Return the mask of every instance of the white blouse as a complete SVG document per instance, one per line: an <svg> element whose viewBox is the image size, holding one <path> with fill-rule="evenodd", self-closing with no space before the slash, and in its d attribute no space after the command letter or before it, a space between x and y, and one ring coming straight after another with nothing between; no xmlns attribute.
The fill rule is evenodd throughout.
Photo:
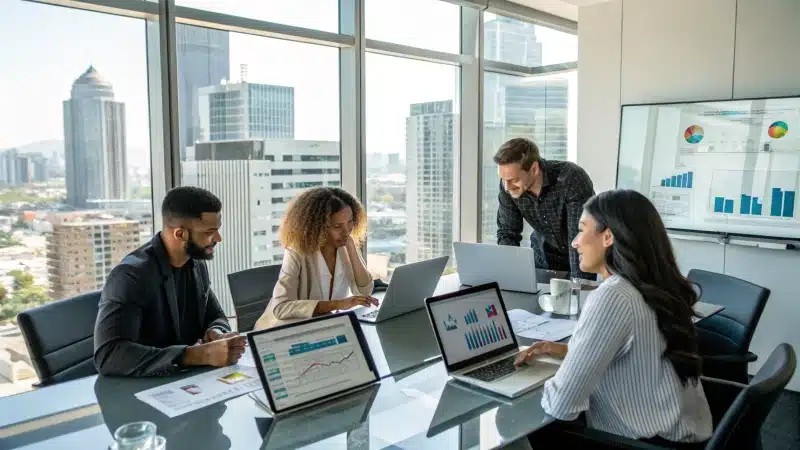
<svg viewBox="0 0 800 450"><path fill-rule="evenodd" d="M351 296L350 283L345 271L343 259L347 257L343 248L338 248L333 278L333 291L330 290L332 276L328 268L328 266L321 252L317 252L319 270L321 297L322 300L338 300L347 298Z"/></svg>

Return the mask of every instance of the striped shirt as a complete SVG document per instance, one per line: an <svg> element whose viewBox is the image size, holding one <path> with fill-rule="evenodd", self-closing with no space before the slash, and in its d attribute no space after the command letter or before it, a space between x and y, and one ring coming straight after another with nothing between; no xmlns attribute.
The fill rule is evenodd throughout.
<svg viewBox="0 0 800 450"><path fill-rule="evenodd" d="M683 386L671 363L663 355L667 342L658 328L656 316L635 287L619 276L612 276L590 295L569 344L568 352L556 375L545 384L542 406L548 415L561 420L574 420L585 410L588 427L635 439L659 437L675 442L699 442L709 439L712 433L711 413L700 382L694 383L690 380Z"/></svg>

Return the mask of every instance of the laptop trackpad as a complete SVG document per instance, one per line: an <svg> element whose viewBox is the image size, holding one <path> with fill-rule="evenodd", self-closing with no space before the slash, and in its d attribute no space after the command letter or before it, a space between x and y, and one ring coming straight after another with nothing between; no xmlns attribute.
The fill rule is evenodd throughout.
<svg viewBox="0 0 800 450"><path fill-rule="evenodd" d="M512 374L491 383L502 385L504 390L516 391L524 389L531 385L539 385L556 374L559 367L558 365L538 361L532 364L524 366L517 370Z"/></svg>

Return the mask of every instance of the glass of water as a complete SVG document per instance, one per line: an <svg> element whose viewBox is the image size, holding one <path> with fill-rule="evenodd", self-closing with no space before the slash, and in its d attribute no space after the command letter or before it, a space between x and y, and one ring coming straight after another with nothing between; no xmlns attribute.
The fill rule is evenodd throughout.
<svg viewBox="0 0 800 450"><path fill-rule="evenodd" d="M165 448L165 438L156 435L156 425L151 422L144 421L125 424L116 429L114 434L115 444L110 447L114 450L152 450Z"/></svg>
<svg viewBox="0 0 800 450"><path fill-rule="evenodd" d="M580 303L581 301L582 279L577 277L571 277L572 284L570 300L570 315L579 315L581 307Z"/></svg>

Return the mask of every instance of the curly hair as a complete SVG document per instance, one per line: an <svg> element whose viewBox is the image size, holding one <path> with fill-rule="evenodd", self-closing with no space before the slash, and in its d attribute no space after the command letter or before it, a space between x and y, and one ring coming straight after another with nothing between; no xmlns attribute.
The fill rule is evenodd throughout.
<svg viewBox="0 0 800 450"><path fill-rule="evenodd" d="M281 244L284 248L290 248L303 255L309 255L322 248L326 242L329 229L331 216L349 206L353 214L354 229L351 235L359 248L367 232L367 220L366 213L361 203L353 196L343 189L331 187L318 187L307 190L292 200L282 221L279 231L279 237Z"/></svg>

